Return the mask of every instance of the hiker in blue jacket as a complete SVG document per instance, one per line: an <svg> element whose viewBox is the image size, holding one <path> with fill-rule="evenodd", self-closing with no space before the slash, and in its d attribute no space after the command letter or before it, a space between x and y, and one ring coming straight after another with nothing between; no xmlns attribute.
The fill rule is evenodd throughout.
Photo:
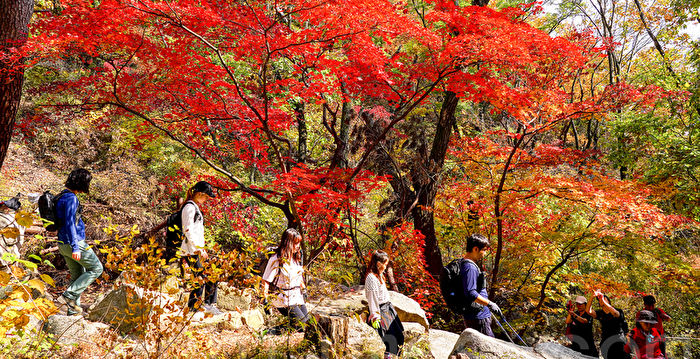
<svg viewBox="0 0 700 359"><path fill-rule="evenodd" d="M489 300L483 272L476 263L482 260L485 252L490 246L489 240L481 234L473 234L467 237L467 252L460 272L465 296L469 304L463 316L466 328L471 328L489 336L494 337L491 327L491 313L502 315L500 308L497 304Z"/></svg>
<svg viewBox="0 0 700 359"><path fill-rule="evenodd" d="M83 313L79 303L82 292L103 273L103 266L92 249L85 243L85 225L81 217L82 208L76 193L89 193L89 187L92 177L89 171L81 168L71 172L65 184L66 189L59 194L55 200L56 222L58 229L59 252L64 257L71 276L71 282L67 289L59 298L60 303L67 305L67 315L73 315Z"/></svg>

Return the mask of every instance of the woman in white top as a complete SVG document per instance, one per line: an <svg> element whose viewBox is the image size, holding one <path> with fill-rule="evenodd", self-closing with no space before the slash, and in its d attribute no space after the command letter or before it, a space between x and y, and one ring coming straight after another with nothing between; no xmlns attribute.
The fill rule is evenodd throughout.
<svg viewBox="0 0 700 359"><path fill-rule="evenodd" d="M282 234L280 243L275 252L269 259L262 277L263 295L266 299L271 286L276 295L271 304L277 308L281 314L289 318L289 323L295 327L308 321L308 312L304 300L303 291L305 287L303 275L304 269L302 263L301 243L302 237L296 229L289 228Z"/></svg>
<svg viewBox="0 0 700 359"><path fill-rule="evenodd" d="M6 230L14 228L14 235L6 235L0 234L0 270L7 266L9 267L16 259L20 259L20 251L24 241L25 228L17 223L15 217L15 213L21 206L20 200L16 197L4 202L0 201L0 230ZM9 260L6 256L7 261L2 259L4 253L10 253L15 260Z"/></svg>
<svg viewBox="0 0 700 359"><path fill-rule="evenodd" d="M185 261L197 276L206 278L203 273L203 266L201 260L208 260L208 254L205 247L203 219L202 213L199 207L208 200L215 197L212 186L207 181L201 181L196 183L193 187L189 189L186 201L181 209L183 240L180 249L180 253ZM194 309L204 293L203 306L204 310L213 314L221 314L221 311L216 307L217 295L217 283L207 280L205 285L195 284L189 296L188 305L189 309Z"/></svg>
<svg viewBox="0 0 700 359"><path fill-rule="evenodd" d="M367 298L369 309L368 323L376 329L384 342L386 348L384 358L390 358L394 355L398 355L400 348L404 343L404 329L400 320L393 306L390 301L389 293L387 289L384 274L389 261L389 257L387 253L378 249L372 254L365 281L365 293Z"/></svg>

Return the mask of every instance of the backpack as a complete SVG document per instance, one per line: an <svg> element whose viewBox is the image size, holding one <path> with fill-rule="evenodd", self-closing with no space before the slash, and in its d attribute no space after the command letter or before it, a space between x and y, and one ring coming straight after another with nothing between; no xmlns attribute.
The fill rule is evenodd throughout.
<svg viewBox="0 0 700 359"><path fill-rule="evenodd" d="M195 203L191 201L186 201L179 210L168 215L166 222L166 230L165 245L164 258L167 260L174 258L183 241L184 235L182 228L182 212L185 206ZM195 221L202 217L198 210L195 214Z"/></svg>
<svg viewBox="0 0 700 359"><path fill-rule="evenodd" d="M470 260L459 258L450 262L447 266L443 267L440 277L440 286L442 295L449 309L456 313L462 315L477 316L485 307L475 301L469 301L465 296L462 281L461 268L465 262ZM479 293L485 286L485 281L483 272L479 268L479 276L477 280L477 287L476 289Z"/></svg>
<svg viewBox="0 0 700 359"><path fill-rule="evenodd" d="M458 314L464 314L470 304L464 295L461 273L461 268L466 259L459 258L453 260L442 269L440 276L440 287L443 298L450 310Z"/></svg>
<svg viewBox="0 0 700 359"><path fill-rule="evenodd" d="M49 223L45 227L47 231L53 232L58 230L62 226L58 222L56 210L56 204L61 197L69 191L65 190L54 196L50 191L46 191L38 198L38 207L40 214L40 216L44 223ZM80 218L80 209L76 213L76 223Z"/></svg>

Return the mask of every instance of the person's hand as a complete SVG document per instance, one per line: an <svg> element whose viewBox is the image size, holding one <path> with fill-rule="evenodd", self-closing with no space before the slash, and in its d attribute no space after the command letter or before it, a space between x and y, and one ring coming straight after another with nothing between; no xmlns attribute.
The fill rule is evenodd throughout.
<svg viewBox="0 0 700 359"><path fill-rule="evenodd" d="M73 252L72 254L72 258L77 261L79 261L81 258L81 253L79 252Z"/></svg>
<svg viewBox="0 0 700 359"><path fill-rule="evenodd" d="M575 314L573 309L568 311L569 315L571 315L573 317Z"/></svg>
<svg viewBox="0 0 700 359"><path fill-rule="evenodd" d="M378 330L380 327L380 321L377 317L377 319L372 320L371 324L373 328Z"/></svg>
<svg viewBox="0 0 700 359"><path fill-rule="evenodd" d="M487 304L487 305L490 311L501 316L502 316L502 312L500 308L495 302L491 301Z"/></svg>

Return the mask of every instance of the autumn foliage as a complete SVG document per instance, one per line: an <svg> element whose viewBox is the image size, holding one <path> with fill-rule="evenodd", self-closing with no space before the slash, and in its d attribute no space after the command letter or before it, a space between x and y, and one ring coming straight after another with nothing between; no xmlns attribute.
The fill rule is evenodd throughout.
<svg viewBox="0 0 700 359"><path fill-rule="evenodd" d="M267 1L193 0L165 1L143 0L67 1L57 11L37 14L26 53L36 71L44 71L51 81L43 85L43 105L22 123L28 131L74 113L91 116L92 124L103 129L129 123L139 150L168 141L188 150L193 169L184 167L163 182L186 182L197 167L223 194L207 211L215 221L225 221L246 238L256 238L264 226L254 223L262 208L275 210L276 220L304 231L306 257L313 260L323 255L353 256L360 274L364 257L372 248L384 248L392 255L402 289L429 310L441 305L433 273L427 272L426 240L435 241L450 256L460 255L460 241L470 230L489 234L494 246L492 294L499 298L527 297L527 309L557 308L547 298L559 299L567 294L549 284L570 280L560 271L579 258L649 240L661 241L686 220L666 215L649 201L653 193L637 182L619 179L608 170L599 150L568 147L570 125L575 121L605 121L622 108L646 109L668 94L653 86L638 88L624 82L585 89L573 85L596 72L593 60L605 55L606 47L597 46L590 33L572 31L555 38L525 22L525 7L499 10L483 6L455 6L452 1L308 0ZM390 188L397 193L398 177L437 172L437 200L423 208L435 221L439 238L425 238L396 207L379 210L377 197ZM428 138L434 133L443 98L453 95L460 100L453 110L456 131L444 143L449 147L442 166L426 160ZM356 228L375 232L364 235L376 241L360 240ZM383 225L363 223L372 213ZM236 201L255 201L255 209ZM582 273L576 280L595 282Z"/></svg>

